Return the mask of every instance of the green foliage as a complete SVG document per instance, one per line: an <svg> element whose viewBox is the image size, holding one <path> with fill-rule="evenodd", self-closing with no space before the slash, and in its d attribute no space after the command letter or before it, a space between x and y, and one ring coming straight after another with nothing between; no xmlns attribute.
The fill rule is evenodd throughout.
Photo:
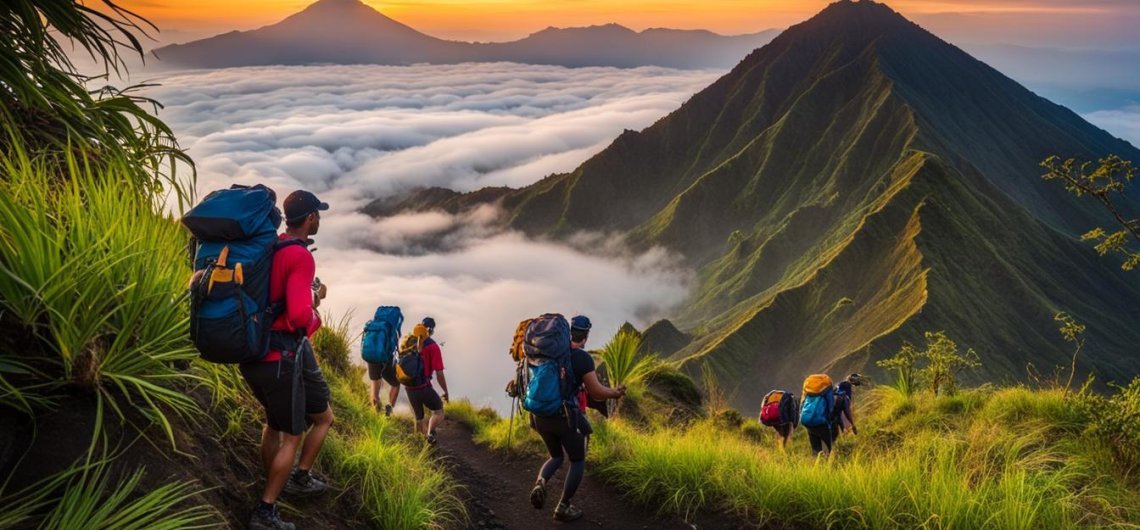
<svg viewBox="0 0 1140 530"><path fill-rule="evenodd" d="M894 386L901 394L908 396L915 390L918 373L918 369L916 365L919 355L914 346L908 343L904 343L900 350L895 356L875 362L879 367L895 371L896 375Z"/></svg>
<svg viewBox="0 0 1140 530"><path fill-rule="evenodd" d="M978 355L971 349L960 355L956 343L947 337L944 331L924 333L927 345L925 350L917 350L912 344L905 342L896 356L876 362L878 366L896 371L895 388L904 395L912 393L918 380L924 381L935 395L943 394L952 395L956 390L959 375L963 370L976 368L981 365ZM920 361L926 364L921 367L917 366Z"/></svg>
<svg viewBox="0 0 1140 530"><path fill-rule="evenodd" d="M146 109L158 107L157 102L133 95L138 86L121 90L108 86L91 92L86 85L96 80L80 74L68 55L69 50L82 50L102 65L106 75L123 72L122 50L143 55L143 48L137 36L154 27L146 20L108 0L102 0L104 13L78 1L10 0L0 7L0 82L0 128L10 133L0 139L0 153L12 154L18 148L53 169L66 168L68 157L86 157L92 165L101 168L104 161L114 165L123 160L119 184L154 193L168 188L184 199L193 188L175 178L175 167L190 160L179 150L169 127Z"/></svg>
<svg viewBox="0 0 1140 530"><path fill-rule="evenodd" d="M323 369L332 370L341 375L348 374L352 365L350 360L351 344L359 338L350 331L351 313L346 313L338 318L334 318L330 315L326 314L322 316L322 327L311 337L311 343Z"/></svg>
<svg viewBox="0 0 1140 530"><path fill-rule="evenodd" d="M123 406L136 407L163 425L172 442L174 438L165 411L192 415L198 408L187 395L171 386L178 381L194 382L196 377L175 368L196 356L187 336L188 318L184 297L186 273L186 236L175 222L161 214L147 195L125 192L116 183L127 177L124 160L112 165L106 160L98 170L83 159L68 159L65 185L51 185L55 175L47 166L23 156L0 158L0 169L7 177L0 182L0 310L9 324L8 338L20 346L0 350L0 373L6 390L0 400L17 405L30 413L73 391L93 393L113 411L124 417Z"/></svg>
<svg viewBox="0 0 1140 530"><path fill-rule="evenodd" d="M1058 323L1058 329L1065 341L1074 343L1074 351L1067 381L1064 388L1067 393L1071 389L1072 382L1076 372L1077 359L1085 343L1083 335L1086 330L1086 326L1078 322L1069 314L1063 312L1059 312L1054 316L1054 320Z"/></svg>
<svg viewBox="0 0 1140 530"><path fill-rule="evenodd" d="M612 386L632 386L642 382L651 372L657 356L651 353L641 354L642 339L639 333L627 331L619 331L600 351L601 360Z"/></svg>
<svg viewBox="0 0 1140 530"><path fill-rule="evenodd" d="M1109 398L1094 394L1086 394L1082 397L1087 404L1086 412L1091 419L1090 431L1099 437L1107 440L1126 475L1133 476L1140 467L1140 377L1136 377L1127 387L1119 387L1117 393Z"/></svg>
<svg viewBox="0 0 1140 530"><path fill-rule="evenodd" d="M1097 242L1095 249L1102 256L1112 253L1123 257L1122 269L1130 271L1140 264L1140 251L1135 246L1140 240L1140 219L1126 217L1120 206L1114 200L1114 196L1124 197L1128 186L1136 175L1136 170L1131 161L1126 161L1115 155L1111 155L1099 160L1096 168L1090 170L1091 162L1079 162L1075 159L1062 160L1054 154L1040 164L1048 171L1041 177L1046 180L1060 180L1067 190L1078 197L1088 196L1098 201L1114 218L1121 227L1113 232L1098 226L1082 235L1082 240Z"/></svg>

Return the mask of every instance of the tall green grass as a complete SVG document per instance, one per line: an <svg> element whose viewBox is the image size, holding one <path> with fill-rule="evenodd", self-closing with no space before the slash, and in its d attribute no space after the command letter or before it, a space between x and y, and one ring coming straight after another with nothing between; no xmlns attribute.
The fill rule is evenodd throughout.
<svg viewBox="0 0 1140 530"><path fill-rule="evenodd" d="M149 196L122 192L113 169L101 168L98 175L83 159L70 159L66 184L53 184L51 173L42 164L20 155L0 159L0 168L7 176L0 184L0 309L14 326L8 328L21 339L22 347L0 351L0 364L20 369L1 371L5 393L1 399L31 414L76 390L95 394L101 403L124 419L130 406L161 424L173 442L169 413L192 415L198 406L174 385L196 377L175 368L196 356L186 334L188 314L183 300L187 275L186 237L175 221L161 214Z"/></svg>
<svg viewBox="0 0 1140 530"><path fill-rule="evenodd" d="M834 459L812 457L801 429L790 451L778 451L771 429L740 428L714 419L698 420L686 426L648 427L622 420L596 422L590 457L594 470L631 499L661 512L689 517L700 511L728 511L757 526L821 528L983 528L1006 529L1057 528L1136 528L1140 523L1140 495L1114 455L1113 440L1098 434L1086 402L1060 391L1033 391L1024 388L967 390L951 397L935 397L925 394L905 395L892 388L878 388L860 397L857 413L861 434L840 438ZM476 413L477 433L492 433L495 423Z"/></svg>

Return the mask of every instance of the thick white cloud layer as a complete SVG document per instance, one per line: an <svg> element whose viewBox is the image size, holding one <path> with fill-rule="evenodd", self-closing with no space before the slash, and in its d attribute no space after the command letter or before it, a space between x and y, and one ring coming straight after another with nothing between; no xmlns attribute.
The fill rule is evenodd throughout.
<svg viewBox="0 0 1140 530"><path fill-rule="evenodd" d="M637 256L619 256L612 241L599 234L584 234L568 246L533 241L492 227L500 212L490 207L454 216L434 211L376 220L356 212L367 201L419 186L441 186L464 191L486 186L530 184L551 173L569 171L600 150L624 129L641 129L678 107L685 99L714 80L718 73L649 68L627 69L532 66L505 64L406 67L352 66L255 68L184 72L167 77L148 94L167 106L162 112L198 166L200 192L239 183L267 183L282 196L297 188L310 189L332 204L317 238L318 274L331 290L323 309L337 316L352 311L352 329L360 329L377 305L399 305L412 323L429 314L437 319L452 393L505 410L509 403L501 391L513 368L506 353L518 320L544 312L585 313L596 322L591 344L598 347L626 320L645 325L685 299L691 275L660 250Z"/></svg>
<svg viewBox="0 0 1140 530"><path fill-rule="evenodd" d="M1112 134L1129 142L1140 149L1140 105L1133 105L1121 109L1097 111L1083 115L1086 120L1104 129Z"/></svg>

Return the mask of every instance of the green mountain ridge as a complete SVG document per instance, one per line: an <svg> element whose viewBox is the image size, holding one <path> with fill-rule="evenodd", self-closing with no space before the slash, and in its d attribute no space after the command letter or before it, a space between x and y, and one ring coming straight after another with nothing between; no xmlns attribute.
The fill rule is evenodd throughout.
<svg viewBox="0 0 1140 530"><path fill-rule="evenodd" d="M1038 162L1052 154L1090 159L1110 153L1140 161L1140 151L1042 98L878 3L839 1L745 58L736 68L643 132L627 131L572 173L552 176L521 190L489 189L472 194L436 193L374 204L370 214L439 207L455 210L497 200L506 212L510 226L537 237L563 237L582 230L623 234L634 251L660 245L678 253L699 272L699 287L673 320L695 339L672 356L695 374L703 363L714 369L737 407L754 412L763 393L774 387L796 388L809 371L876 371L873 361L893 354L904 340L919 342L925 330L942 330L983 357L978 379L1021 380L1030 362L1045 370L1069 363L1067 348L1053 325L1052 314L1063 309L1089 325L1089 346L1078 368L1106 380L1127 380L1140 371L1140 331L1128 323L1140 316L1140 287L1109 260L1097 257L1076 235L1105 221L1101 212L1039 178Z"/></svg>

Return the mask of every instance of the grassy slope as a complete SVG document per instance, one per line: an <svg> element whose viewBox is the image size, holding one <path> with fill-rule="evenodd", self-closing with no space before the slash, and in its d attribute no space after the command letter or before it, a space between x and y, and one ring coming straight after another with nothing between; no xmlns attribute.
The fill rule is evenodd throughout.
<svg viewBox="0 0 1140 530"><path fill-rule="evenodd" d="M998 529L1130 527L1140 523L1140 496L1135 488L1136 480L1114 455L1112 448L1125 440L1102 435L1090 427L1090 407L1097 398L1067 398L1059 391L1033 391L1023 388L969 390L953 397L905 396L883 386L860 398L857 410L861 434L839 440L837 457L831 461L809 457L805 433L799 428L789 452L776 450L771 430L750 421L739 427L719 420L702 420L689 425L655 428L623 421L596 421L590 456L592 470L616 484L634 500L669 513L686 514L701 510L729 510L758 526L829 528L994 528ZM455 405L448 412L475 426L479 442L502 447L506 421L466 405ZM515 450L542 452L535 436L526 428L515 431Z"/></svg>

